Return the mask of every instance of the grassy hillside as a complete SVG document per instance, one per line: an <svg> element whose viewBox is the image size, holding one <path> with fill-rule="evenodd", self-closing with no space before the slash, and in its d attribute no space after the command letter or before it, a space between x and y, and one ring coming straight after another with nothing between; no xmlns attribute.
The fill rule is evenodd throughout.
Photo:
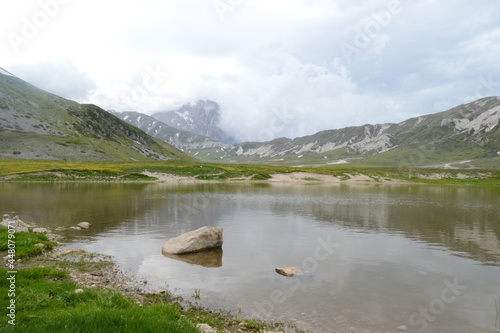
<svg viewBox="0 0 500 333"><path fill-rule="evenodd" d="M39 89L15 77L0 74L0 158L50 159L59 160L110 160L137 161L178 159L183 160L194 160L179 150L160 140L151 137L135 127L126 123L95 105L82 105L62 98Z"/></svg>

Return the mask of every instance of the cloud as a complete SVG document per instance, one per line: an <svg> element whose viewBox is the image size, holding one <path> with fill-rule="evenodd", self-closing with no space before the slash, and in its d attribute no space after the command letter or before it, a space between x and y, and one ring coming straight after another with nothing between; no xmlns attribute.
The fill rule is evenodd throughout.
<svg viewBox="0 0 500 333"><path fill-rule="evenodd" d="M95 82L88 73L78 68L75 64L68 60L55 60L43 61L26 64L17 64L12 66L12 70L15 75L32 84L54 94L73 100L86 100L92 92L97 86Z"/></svg>
<svg viewBox="0 0 500 333"><path fill-rule="evenodd" d="M251 57L251 62L258 61L261 65L232 76L230 84L225 83L229 80L222 76L198 88L202 91L211 91L210 95L220 101L222 107L223 125L237 138L243 140L255 140L270 139L281 136L292 136L309 134L324 128L326 122L333 127L344 124L340 117L341 110L339 106L354 93L356 86L350 79L347 72L332 65L322 66L302 62L294 56L276 51L262 52Z"/></svg>
<svg viewBox="0 0 500 333"><path fill-rule="evenodd" d="M66 3L28 44L23 52L15 54L4 38L0 43L6 49L3 67L42 88L80 102L88 102L119 111L134 110L150 114L198 99L212 99L221 105L222 127L240 140L257 140L283 136L294 137L322 130L366 123L397 122L413 116L439 111L487 95L499 95L500 67L497 60L500 52L500 8L494 0L475 2L460 0L451 3L436 1L378 0L358 2L342 0L235 1L219 0L227 5L221 13L212 1L136 0L90 1ZM40 11L39 2L14 2L9 14L0 14L5 31L19 31L22 19Z"/></svg>

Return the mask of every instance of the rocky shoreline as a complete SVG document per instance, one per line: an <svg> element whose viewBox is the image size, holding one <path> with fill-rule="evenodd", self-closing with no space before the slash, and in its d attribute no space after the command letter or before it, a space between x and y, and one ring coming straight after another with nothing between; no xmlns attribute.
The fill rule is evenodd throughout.
<svg viewBox="0 0 500 333"><path fill-rule="evenodd" d="M63 236L53 233L50 229L37 227L24 222L17 216L12 217L5 213L3 220L0 224L0 228L5 228L9 225L17 232L45 233L48 240L52 242L56 242L57 246L51 250L47 249L40 254L36 256L25 259L18 259L16 262L16 268L21 269L29 267L42 266L51 266L58 267L64 261L63 267L70 270L70 278L83 288L92 288L115 289L120 291L124 294L139 300L144 293L137 283L120 271L113 262L111 257L102 254L90 253L82 249L68 249L62 250L58 247L64 244L60 242L63 238ZM82 222L77 225L68 229L79 230L89 228L90 224L87 222ZM70 265L67 263L89 263L85 269L78 269L78 265ZM47 248L42 244L35 244L36 247ZM59 228L55 230L65 230Z"/></svg>
<svg viewBox="0 0 500 333"><path fill-rule="evenodd" d="M44 249L42 253L31 257L16 260L15 265L16 270L34 267L51 267L69 271L69 278L79 286L73 292L80 293L87 289L115 290L131 299L140 306L147 306L161 300L187 308L196 307L196 311L215 316L226 323L223 332L250 332L269 333L298 332L295 328L289 325L278 324L281 328L277 332L271 329L276 325L262 323L263 329L255 329L247 326L248 320L239 318L228 313L216 312L194 305L178 296L173 295L167 290L162 290L152 293L147 290L148 281L138 281L127 275L117 267L111 256L86 251L82 249L61 249L63 236L54 233L46 228L40 228L24 222L17 216L12 217L6 213L0 223L0 228L14 228L15 232L41 233L45 234L48 240L57 244L55 248L49 249L43 244L34 244ZM221 332L205 323L198 323L197 328L203 333L212 333ZM75 226L74 230L91 227L88 222L83 222ZM4 260L9 259L5 256Z"/></svg>

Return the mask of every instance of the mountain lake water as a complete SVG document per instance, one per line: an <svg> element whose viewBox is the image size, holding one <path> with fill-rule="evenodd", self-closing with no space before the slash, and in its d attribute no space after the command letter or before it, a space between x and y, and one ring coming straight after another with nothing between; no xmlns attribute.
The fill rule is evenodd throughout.
<svg viewBox="0 0 500 333"><path fill-rule="evenodd" d="M89 230L58 232L66 237L64 248L79 248L112 256L123 271L141 281L148 280L146 291L168 290L202 305L267 320L290 321L313 332L500 332L500 256L500 187L421 185L330 185L311 182L311 184L219 183L188 184L150 183L0 183L0 210L2 214L14 211L24 221L52 229L73 226L82 221L91 222ZM224 242L222 250L183 257L164 257L161 252L162 244L171 238L206 225L224 227ZM306 274L296 277L286 277L276 274L275 268L290 266L305 270Z"/></svg>

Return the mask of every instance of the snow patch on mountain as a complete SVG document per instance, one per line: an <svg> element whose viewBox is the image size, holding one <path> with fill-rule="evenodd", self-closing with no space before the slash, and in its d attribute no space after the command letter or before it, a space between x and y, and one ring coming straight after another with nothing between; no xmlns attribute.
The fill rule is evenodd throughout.
<svg viewBox="0 0 500 333"><path fill-rule="evenodd" d="M186 111L182 112L175 111L175 113L185 120L187 124L193 124L193 119L190 115L189 111L185 110Z"/></svg>

